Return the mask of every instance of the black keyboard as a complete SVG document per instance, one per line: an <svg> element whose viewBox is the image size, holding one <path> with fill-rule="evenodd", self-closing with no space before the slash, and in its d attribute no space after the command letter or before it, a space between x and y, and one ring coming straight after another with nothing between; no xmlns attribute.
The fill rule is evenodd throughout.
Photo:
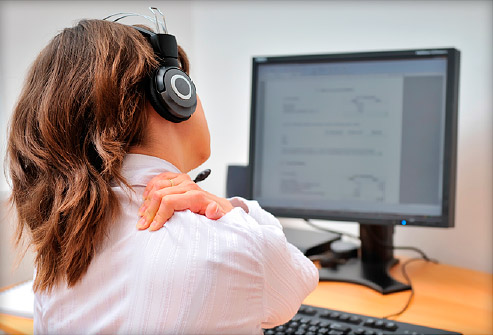
<svg viewBox="0 0 493 335"><path fill-rule="evenodd" d="M283 334L302 335L385 335L389 334L398 335L416 335L420 334L441 335L460 335L460 333L453 332L401 322L371 317L357 314L349 313L306 305L302 305L297 313L291 320L284 324L271 329L264 329L264 335L279 335Z"/></svg>

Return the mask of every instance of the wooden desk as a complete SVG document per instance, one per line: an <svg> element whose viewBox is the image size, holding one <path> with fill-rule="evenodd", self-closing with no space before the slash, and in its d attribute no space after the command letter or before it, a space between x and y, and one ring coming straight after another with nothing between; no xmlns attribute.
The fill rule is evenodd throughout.
<svg viewBox="0 0 493 335"><path fill-rule="evenodd" d="M473 335L493 335L493 275L486 273L441 264L437 264L421 261L417 261L409 264L406 268L415 292L414 298L409 308L401 315L391 319L415 324ZM383 317L399 311L404 307L410 295L410 291L406 291L387 295L382 295L366 287L347 283L333 282L321 282L315 290L304 300L305 304L334 309L376 317ZM398 280L404 281L401 271L401 263L391 270L393 277Z"/></svg>
<svg viewBox="0 0 493 335"><path fill-rule="evenodd" d="M2 331L8 334L33 334L33 320L28 318L20 317L12 315L4 314L0 313L0 334L3 334ZM1 288L0 292L7 290L15 286L16 285L9 285L9 286Z"/></svg>
<svg viewBox="0 0 493 335"><path fill-rule="evenodd" d="M415 290L415 297L409 309L394 320L459 332L469 335L493 335L493 275L446 265L421 262L410 263L407 268ZM381 317L399 311L407 301L410 291L396 293L384 296L366 287L353 284L334 282L322 282L303 302L307 304L377 317ZM4 314L0 314L0 329L9 334L32 334L33 320ZM392 274L396 279L403 280L400 270L400 264L392 269Z"/></svg>

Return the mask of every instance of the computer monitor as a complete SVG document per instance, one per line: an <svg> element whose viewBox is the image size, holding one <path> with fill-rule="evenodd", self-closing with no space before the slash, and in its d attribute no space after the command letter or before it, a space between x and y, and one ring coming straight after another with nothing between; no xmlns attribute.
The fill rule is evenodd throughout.
<svg viewBox="0 0 493 335"><path fill-rule="evenodd" d="M263 208L280 217L360 222L361 251L359 259L335 270L321 269L320 280L340 280L364 284L383 293L405 290L409 287L392 279L387 271L396 261L393 256L393 225L416 225L430 227L453 227L454 223L459 70L460 52L454 48L435 49L263 57L253 57L250 150L250 194Z"/></svg>

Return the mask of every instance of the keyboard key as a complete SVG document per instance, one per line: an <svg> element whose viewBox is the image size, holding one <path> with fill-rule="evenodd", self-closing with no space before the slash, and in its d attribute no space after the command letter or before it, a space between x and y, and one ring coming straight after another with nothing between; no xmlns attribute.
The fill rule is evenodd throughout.
<svg viewBox="0 0 493 335"><path fill-rule="evenodd" d="M387 330L394 331L398 328L396 324L393 322L386 322L384 326L385 329Z"/></svg>
<svg viewBox="0 0 493 335"><path fill-rule="evenodd" d="M376 320L378 321L375 321L374 327L379 328L383 328L385 323L383 322L385 321L380 320Z"/></svg>
<svg viewBox="0 0 493 335"><path fill-rule="evenodd" d="M306 315L314 315L316 314L316 310L314 308L310 307L301 307L298 312L299 313Z"/></svg>
<svg viewBox="0 0 493 335"><path fill-rule="evenodd" d="M457 333L449 332L422 326L404 323L396 321L355 314L348 313L340 311L303 305L298 314L283 325L270 329L263 330L265 335L370 335L414 335L431 334L458 335Z"/></svg>
<svg viewBox="0 0 493 335"><path fill-rule="evenodd" d="M330 318L336 320L340 317L341 314L338 312L331 312L329 315Z"/></svg>
<svg viewBox="0 0 493 335"><path fill-rule="evenodd" d="M316 310L312 308L308 308L305 310L305 314L308 315L314 315L316 314Z"/></svg>
<svg viewBox="0 0 493 335"><path fill-rule="evenodd" d="M296 322L292 322L288 325L292 328L297 329L299 325L299 323L295 321Z"/></svg>
<svg viewBox="0 0 493 335"><path fill-rule="evenodd" d="M354 330L354 334L357 335L364 335L365 333L365 329L361 328L356 328L358 329Z"/></svg>
<svg viewBox="0 0 493 335"><path fill-rule="evenodd" d="M350 327L339 324L333 323L335 324L331 324L329 328L332 330L342 331L344 333L348 332L352 329Z"/></svg>
<svg viewBox="0 0 493 335"><path fill-rule="evenodd" d="M308 324L304 323L305 324L301 324L298 326L298 330L301 330L306 331L306 330L309 326Z"/></svg>
<svg viewBox="0 0 493 335"><path fill-rule="evenodd" d="M314 332L318 332L319 328L320 327L314 326L310 326L308 329L308 331Z"/></svg>
<svg viewBox="0 0 493 335"><path fill-rule="evenodd" d="M348 320L348 322L358 325L361 321L361 319L355 316L350 316Z"/></svg>

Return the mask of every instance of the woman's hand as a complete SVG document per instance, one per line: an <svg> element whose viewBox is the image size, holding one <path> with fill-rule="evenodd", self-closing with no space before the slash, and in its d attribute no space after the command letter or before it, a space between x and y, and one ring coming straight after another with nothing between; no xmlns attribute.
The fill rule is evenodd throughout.
<svg viewBox="0 0 493 335"><path fill-rule="evenodd" d="M181 174L169 172L165 172L151 179L146 188L143 195L144 202L139 211L140 220L137 224L137 228L143 230L148 228L152 231L160 229L175 211L180 211L188 209L193 212L204 215L210 219L216 220L220 218L231 210L233 206L227 199L218 197L203 190L194 182L190 178L187 174Z"/></svg>

